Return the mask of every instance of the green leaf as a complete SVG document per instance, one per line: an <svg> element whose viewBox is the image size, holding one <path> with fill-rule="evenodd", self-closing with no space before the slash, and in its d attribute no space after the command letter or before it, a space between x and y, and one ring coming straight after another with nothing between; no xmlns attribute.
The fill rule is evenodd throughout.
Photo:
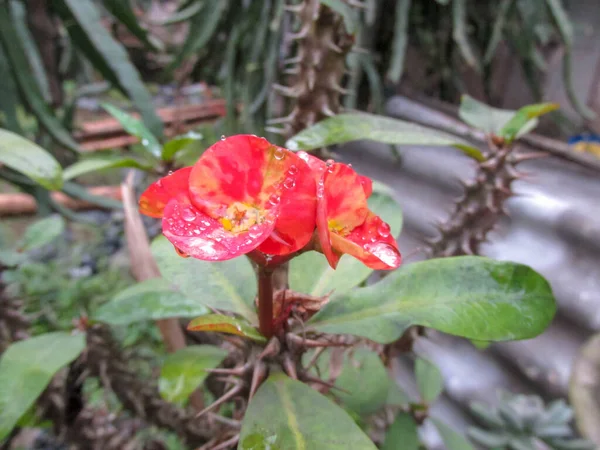
<svg viewBox="0 0 600 450"><path fill-rule="evenodd" d="M22 98L38 120L40 124L56 142L73 151L78 152L78 146L69 133L53 113L45 101L29 66L24 50L21 45L17 34L12 24L12 19L6 3L0 3L0 43L4 48L5 54L14 76L14 80L18 86Z"/></svg>
<svg viewBox="0 0 600 450"><path fill-rule="evenodd" d="M0 44L0 77L3 81L0 85L0 127L4 127L13 132L18 134L22 134L22 129L17 114L17 109L20 101L17 84L16 84L8 61Z"/></svg>
<svg viewBox="0 0 600 450"><path fill-rule="evenodd" d="M122 209L123 207L122 203L118 200L108 197L91 194L85 187L70 181L66 181L63 186L62 191L71 197L91 203L107 209Z"/></svg>
<svg viewBox="0 0 600 450"><path fill-rule="evenodd" d="M387 74L388 79L393 83L398 83L400 80L403 72L405 56L408 40L408 24L411 5L411 0L397 0L396 5L394 39L392 45L392 50L391 57Z"/></svg>
<svg viewBox="0 0 600 450"><path fill-rule="evenodd" d="M53 215L36 222L27 228L19 245L19 249L22 251L29 251L40 248L53 242L61 235L62 235L65 229L65 221L60 215Z"/></svg>
<svg viewBox="0 0 600 450"><path fill-rule="evenodd" d="M0 163L1 163L25 175L38 183L46 189L55 190L60 189L62 185L62 170L60 165L52 155L36 144L16 134L9 131L0 129Z"/></svg>
<svg viewBox="0 0 600 450"><path fill-rule="evenodd" d="M244 320L218 314L209 314L197 318L191 321L188 326L187 329L191 331L200 331L219 332L238 335L260 342L266 342L265 337L260 334L257 329L253 327Z"/></svg>
<svg viewBox="0 0 600 450"><path fill-rule="evenodd" d="M161 43L151 36L148 31L140 25L140 20L135 14L132 8L129 0L103 0L105 8L118 20L136 37L149 49L157 51L162 49Z"/></svg>
<svg viewBox="0 0 600 450"><path fill-rule="evenodd" d="M165 143L162 149L161 157L163 161L172 161L179 152L184 151L190 151L189 147L195 146L198 152L203 146L202 142L203 138L203 134L192 132L188 132L187 134L174 138Z"/></svg>
<svg viewBox="0 0 600 450"><path fill-rule="evenodd" d="M349 5L342 0L321 0L322 4L328 7L333 11L340 15L343 19L344 24L347 32L352 35L356 34L358 26L358 18L356 13L354 9Z"/></svg>
<svg viewBox="0 0 600 450"><path fill-rule="evenodd" d="M175 289L165 280L160 277L143 281L127 288L119 293L108 302L99 307L94 317L95 320L114 325L126 325L140 321L164 319L174 317L192 317L209 313L208 309L197 299L187 297Z"/></svg>
<svg viewBox="0 0 600 450"><path fill-rule="evenodd" d="M405 412L400 412L393 423L387 431L384 443L382 450L419 450L420 443L418 435L418 427L411 415Z"/></svg>
<svg viewBox="0 0 600 450"><path fill-rule="evenodd" d="M451 428L446 424L435 418L431 417L429 418L434 424L438 431L447 450L475 450L474 448L466 438Z"/></svg>
<svg viewBox="0 0 600 450"><path fill-rule="evenodd" d="M419 392L423 401L427 404L431 403L443 392L443 378L441 373L437 366L425 359L421 358L417 358L415 365L415 376Z"/></svg>
<svg viewBox="0 0 600 450"><path fill-rule="evenodd" d="M13 267L17 266L26 260L26 255L15 251L7 250L0 250L0 265L7 267Z"/></svg>
<svg viewBox="0 0 600 450"><path fill-rule="evenodd" d="M238 313L255 325L257 321L254 304L254 299L257 293L257 285L254 271L246 258L238 258L221 262L209 262L191 258L186 259L178 256L170 242L164 236L160 236L153 241L151 248L162 275L185 295L191 298L196 299L203 304L212 308Z"/></svg>
<svg viewBox="0 0 600 450"><path fill-rule="evenodd" d="M376 412L386 404L390 387L390 381L386 369L378 355L370 349L359 348L345 356L344 362L341 373L337 378L335 384L342 391L335 391L335 395L349 408L361 416L366 416Z"/></svg>
<svg viewBox="0 0 600 450"><path fill-rule="evenodd" d="M67 181L85 174L98 171L117 168L135 168L143 170L147 170L149 167L142 164L138 161L132 158L114 157L112 154L111 156L97 157L83 159L66 168L63 172L63 180Z"/></svg>
<svg viewBox="0 0 600 450"><path fill-rule="evenodd" d="M479 101L468 95L461 96L461 104L459 110L459 117L467 124L486 133L491 134L500 135L500 131L515 115L516 111L495 108L487 105Z"/></svg>
<svg viewBox="0 0 600 450"><path fill-rule="evenodd" d="M161 397L170 402L176 403L183 406L187 401L190 395L202 384L209 373L206 369L215 369L223 360L227 356L227 352L223 349L215 346L207 345L192 345L184 348L173 353L167 355L162 365L159 381L159 390Z"/></svg>
<svg viewBox="0 0 600 450"><path fill-rule="evenodd" d="M144 122L150 131L160 139L163 134L163 125L161 120L156 114L150 93L146 88L136 68L131 62L125 49L120 43L113 39L109 32L103 25L100 13L92 0L58 0L52 4L61 16L74 44L80 48L82 52L105 78L121 90L132 102L140 112Z"/></svg>
<svg viewBox="0 0 600 450"><path fill-rule="evenodd" d="M238 450L257 450L261 449L284 450L376 450L375 446L348 414L330 400L303 383L291 379L281 373L272 374L262 385L250 402L243 421Z"/></svg>
<svg viewBox="0 0 600 450"><path fill-rule="evenodd" d="M555 301L549 284L543 277L527 266L474 256L464 256L431 260L403 266L372 286L333 296L330 301L306 324L307 328L329 333L354 334L382 343L389 343L399 338L410 325L422 325L448 333L473 339L496 341L532 338L538 335L548 326L556 311Z"/></svg>
<svg viewBox="0 0 600 450"><path fill-rule="evenodd" d="M453 38L461 54L468 65L478 72L482 71L481 70L480 64L473 50L469 41L467 27L467 9L466 0L454 0L452 7L453 31Z"/></svg>
<svg viewBox="0 0 600 450"><path fill-rule="evenodd" d="M529 124L531 124L533 120L540 116L559 109L559 105L555 103L542 103L540 104L533 104L520 108L504 126L500 129L500 135L508 141L510 142L532 129ZM537 121L533 122L537 125Z"/></svg>
<svg viewBox="0 0 600 450"><path fill-rule="evenodd" d="M11 430L19 420L29 409L44 390L52 378L60 369L76 359L85 347L85 335L81 334L72 335L64 332L55 332L41 335L11 344L3 354L0 360L0 441L7 437Z"/></svg>
<svg viewBox="0 0 600 450"><path fill-rule="evenodd" d="M286 147L291 150L310 150L364 139L388 144L401 145L446 146L453 146L460 149L470 156L480 161L484 158L479 150L473 147L467 142L448 133L441 132L437 130L401 120L364 113L349 113L334 116L321 121L297 134L286 142Z"/></svg>
<svg viewBox="0 0 600 450"><path fill-rule="evenodd" d="M169 25L187 21L193 17L199 12L200 12L204 5L204 1L193 1L186 7L172 14L171 16L164 20L153 22L159 25Z"/></svg>
<svg viewBox="0 0 600 450"><path fill-rule="evenodd" d="M363 282L373 271L358 260L348 255L343 255L336 270L331 268L322 254L315 252L306 252L290 261L290 286L293 290L315 296L322 296L334 291L338 294L346 292ZM390 225L392 235L399 236L402 226L402 212L398 204L392 196L392 189L376 181L373 185L373 192L368 201L370 209Z"/></svg>
<svg viewBox="0 0 600 450"><path fill-rule="evenodd" d="M473 427L469 427L467 434L476 443L491 448L504 448L508 444L509 438L505 434L503 430L496 432L485 430Z"/></svg>
<svg viewBox="0 0 600 450"><path fill-rule="evenodd" d="M403 407L408 406L410 402L410 398L408 396L398 385L395 380L390 380L389 385L389 389L388 396L386 401L386 405L393 406L398 406Z"/></svg>
<svg viewBox="0 0 600 450"><path fill-rule="evenodd" d="M139 138L142 145L147 151L157 158L161 158L161 145L156 137L141 121L129 114L107 103L103 103L102 107L116 119L117 119L127 133Z"/></svg>

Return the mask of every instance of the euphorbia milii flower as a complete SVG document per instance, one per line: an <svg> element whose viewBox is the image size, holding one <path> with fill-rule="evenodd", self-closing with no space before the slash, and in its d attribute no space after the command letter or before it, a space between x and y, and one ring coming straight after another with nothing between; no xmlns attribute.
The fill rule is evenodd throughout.
<svg viewBox="0 0 600 450"><path fill-rule="evenodd" d="M193 167L183 168L151 185L140 198L140 209L142 213L155 217L162 217L163 234L171 241L181 254L212 261L231 259L256 249L270 255L285 255L299 250L310 241L315 227L316 203L316 182L307 164L295 154L285 149L273 145L263 138L247 135L238 135L221 140L206 150Z"/></svg>
<svg viewBox="0 0 600 450"><path fill-rule="evenodd" d="M372 194L372 182L369 178L359 175L348 165L331 161L324 162L303 152L299 152L299 156L310 166L317 181L317 230L321 249L332 268L336 268L342 254L346 253L358 259L370 268L384 270L397 268L402 261L395 239L391 234L389 225L368 209L367 199Z"/></svg>

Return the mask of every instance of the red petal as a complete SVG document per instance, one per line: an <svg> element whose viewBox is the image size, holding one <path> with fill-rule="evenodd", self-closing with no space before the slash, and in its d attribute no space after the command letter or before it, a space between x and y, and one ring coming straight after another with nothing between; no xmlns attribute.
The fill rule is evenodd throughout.
<svg viewBox="0 0 600 450"><path fill-rule="evenodd" d="M225 230L220 221L212 218L193 206L188 198L180 196L170 201L166 206L162 223L163 233L178 250L183 253L201 260L214 261L228 260L247 253L258 247L271 233L274 227L277 208L272 209L264 222L253 226L247 232L233 233Z"/></svg>
<svg viewBox="0 0 600 450"><path fill-rule="evenodd" d="M367 197L359 176L352 168L347 165L339 163L334 163L327 168L324 174L324 198L327 203L327 218L330 229L345 233L350 231L364 222L368 213Z"/></svg>
<svg viewBox="0 0 600 450"><path fill-rule="evenodd" d="M363 187L363 189L367 198L371 196L373 190L372 185L372 180L366 176L358 175L360 181Z"/></svg>
<svg viewBox="0 0 600 450"><path fill-rule="evenodd" d="M356 228L348 235L344 237L334 233L331 234L331 238L333 249L340 253L347 253L363 262L366 266L378 270L389 270L397 268L401 263L401 255L398 249L395 238L391 235L389 225L378 216L370 212L363 225Z"/></svg>
<svg viewBox="0 0 600 450"><path fill-rule="evenodd" d="M317 215L316 220L317 232L321 251L325 256L330 266L334 269L336 268L340 258L340 256L333 252L331 240L332 234L329 229L327 215L327 200L323 194L324 187L320 182L317 191Z"/></svg>
<svg viewBox="0 0 600 450"><path fill-rule="evenodd" d="M293 153L289 158L296 161L287 170L286 177L282 183L283 187L281 194L279 213L273 234L264 242L260 245L259 250L264 253L272 255L285 255L301 249L311 240L315 228L316 212L316 184L312 173L308 165Z"/></svg>
<svg viewBox="0 0 600 450"><path fill-rule="evenodd" d="M158 218L162 217L165 207L170 200L180 195L187 197L188 187L188 180L192 167L187 167L178 170L171 174L158 180L147 188L140 198L139 202L140 212L148 216Z"/></svg>

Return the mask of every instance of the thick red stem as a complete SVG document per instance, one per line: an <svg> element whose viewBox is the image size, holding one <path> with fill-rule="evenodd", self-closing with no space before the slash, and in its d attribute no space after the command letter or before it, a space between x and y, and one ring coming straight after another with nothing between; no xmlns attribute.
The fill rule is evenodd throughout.
<svg viewBox="0 0 600 450"><path fill-rule="evenodd" d="M272 278L273 270L258 266L257 270L258 282L258 303L259 329L262 335L269 339L274 335L273 312L273 291Z"/></svg>

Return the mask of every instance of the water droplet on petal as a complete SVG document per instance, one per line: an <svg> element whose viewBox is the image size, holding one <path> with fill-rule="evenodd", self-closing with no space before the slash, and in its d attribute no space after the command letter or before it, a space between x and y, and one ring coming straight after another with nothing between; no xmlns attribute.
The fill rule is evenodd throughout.
<svg viewBox="0 0 600 450"><path fill-rule="evenodd" d="M254 225L249 228L249 236L252 238L256 238L260 236L261 232L260 226L256 225Z"/></svg>
<svg viewBox="0 0 600 450"><path fill-rule="evenodd" d="M197 235L199 235L201 232L202 227L201 229L196 229L192 231Z"/></svg>
<svg viewBox="0 0 600 450"><path fill-rule="evenodd" d="M193 222L196 218L196 214L194 210L190 207L188 206L189 207L185 207L182 209L180 214L183 220L187 222Z"/></svg>
<svg viewBox="0 0 600 450"><path fill-rule="evenodd" d="M210 226L210 222L208 220L204 219L202 219L201 222L201 224L207 227Z"/></svg>
<svg viewBox="0 0 600 450"><path fill-rule="evenodd" d="M287 178L286 178L283 184L284 188L289 189L291 189L295 187L295 183L296 184L294 179L290 177L289 177Z"/></svg>
<svg viewBox="0 0 600 450"><path fill-rule="evenodd" d="M390 233L390 227L387 223L382 221L379 225L377 230L379 235L383 238L385 238L389 237Z"/></svg>
<svg viewBox="0 0 600 450"><path fill-rule="evenodd" d="M189 258L190 255L186 253L180 249L176 247L174 247L177 254L181 257L185 258Z"/></svg>
<svg viewBox="0 0 600 450"><path fill-rule="evenodd" d="M156 186L160 188L162 188L162 179L160 179L156 182Z"/></svg>
<svg viewBox="0 0 600 450"><path fill-rule="evenodd" d="M280 199L279 195L275 194L272 194L269 198L269 203L274 206L276 206L279 204L280 200Z"/></svg>
<svg viewBox="0 0 600 450"><path fill-rule="evenodd" d="M350 162L348 165L349 168L352 168L352 164Z"/></svg>
<svg viewBox="0 0 600 450"><path fill-rule="evenodd" d="M295 165L291 165L289 168L287 173L291 176L293 176L297 174L298 172L298 167Z"/></svg>
<svg viewBox="0 0 600 450"><path fill-rule="evenodd" d="M369 252L379 259L384 263L391 267L395 267L399 266L400 262L400 256L398 252L394 247L390 245L385 243L380 242L373 244L367 244L364 246L365 250Z"/></svg>
<svg viewBox="0 0 600 450"><path fill-rule="evenodd" d="M172 175L174 172L175 171L172 170L168 171L168 176Z"/></svg>
<svg viewBox="0 0 600 450"><path fill-rule="evenodd" d="M274 151L273 156L274 154L275 159L279 160L283 160L285 156L285 152L283 148L277 147Z"/></svg>
<svg viewBox="0 0 600 450"><path fill-rule="evenodd" d="M333 159L329 159L327 160L326 161L326 166L329 167L333 165L335 161Z"/></svg>
<svg viewBox="0 0 600 450"><path fill-rule="evenodd" d="M323 198L324 194L324 187L322 183L320 183L317 189L317 198Z"/></svg>
<svg viewBox="0 0 600 450"><path fill-rule="evenodd" d="M226 138L226 136L225 135L221 135L221 138L220 138L223 142Z"/></svg>

